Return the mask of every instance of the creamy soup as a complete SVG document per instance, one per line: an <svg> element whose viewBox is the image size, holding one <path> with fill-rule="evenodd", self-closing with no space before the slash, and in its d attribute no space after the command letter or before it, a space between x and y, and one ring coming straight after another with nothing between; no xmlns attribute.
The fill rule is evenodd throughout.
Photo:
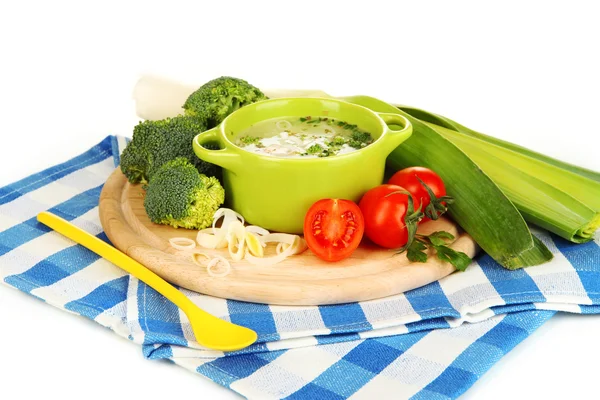
<svg viewBox="0 0 600 400"><path fill-rule="evenodd" d="M326 157L349 153L365 147L374 142L369 133L361 130L355 125L331 118L306 116L301 118L295 117L282 117L267 120L254 124L239 134L236 144L246 150L259 154L280 157L294 157L303 158Z"/></svg>

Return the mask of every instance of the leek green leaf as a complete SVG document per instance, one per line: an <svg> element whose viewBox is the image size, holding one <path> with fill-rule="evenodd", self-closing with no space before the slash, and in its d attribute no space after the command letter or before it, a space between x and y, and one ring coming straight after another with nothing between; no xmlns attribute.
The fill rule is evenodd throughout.
<svg viewBox="0 0 600 400"><path fill-rule="evenodd" d="M378 112L397 112L407 117L413 126L413 135L393 152L388 158L388 165L396 170L411 166L423 166L434 170L445 182L447 193L455 199L454 203L448 206L449 215L495 260L507 269L515 269L544 263L552 259L552 254L539 240L535 240L521 214L493 180L470 158L454 144L424 122L389 104L376 98L365 96L353 96L342 98L347 101L364 106Z"/></svg>

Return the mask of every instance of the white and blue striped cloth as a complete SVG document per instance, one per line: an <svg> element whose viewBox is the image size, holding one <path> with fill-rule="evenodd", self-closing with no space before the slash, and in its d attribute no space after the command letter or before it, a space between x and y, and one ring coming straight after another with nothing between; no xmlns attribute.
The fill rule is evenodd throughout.
<svg viewBox="0 0 600 400"><path fill-rule="evenodd" d="M119 163L119 155L126 143L126 138L110 136L87 152L73 159L0 189L0 277L3 282L57 307L89 318L142 346L144 355L151 359L165 358L207 377L251 399L403 399L453 399L460 395L505 354L558 311L578 313L600 313L600 241L575 245L538 229L534 232L556 255L550 264L516 271L504 270L484 253L463 273L456 273L419 289L380 300L332 306L291 307L246 303L210 297L181 289L199 306L216 316L255 329L259 335L258 343L242 351L225 354L200 347L194 340L194 335L184 314L155 291L93 253L36 222L36 213L49 210L106 241L98 216L98 200L103 184Z"/></svg>

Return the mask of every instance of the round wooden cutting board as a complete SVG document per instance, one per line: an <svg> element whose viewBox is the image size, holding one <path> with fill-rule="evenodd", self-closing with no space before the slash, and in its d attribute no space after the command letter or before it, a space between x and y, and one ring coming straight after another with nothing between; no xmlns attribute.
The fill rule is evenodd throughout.
<svg viewBox="0 0 600 400"><path fill-rule="evenodd" d="M145 192L140 185L131 185L117 168L106 182L101 194L99 207L102 226L113 245L171 283L190 290L217 297L260 303L284 305L318 305L343 303L374 299L397 294L434 282L454 272L455 268L431 255L426 263L411 263L404 254L397 254L392 250L386 250L363 242L350 258L334 263L323 262L308 250L301 254L290 257L277 265L265 267L255 266L243 261L231 263L232 267L231 273L223 278L210 277L205 268L194 263L188 255L171 247L168 240L174 237L187 237L195 240L197 232L185 229L153 224L146 215L143 204ZM477 246L470 236L460 231L452 221L443 218L421 225L419 232L425 234L440 230L448 231L458 237L451 247L472 257L477 253ZM210 254L219 254L229 259L228 249L216 250L201 249Z"/></svg>

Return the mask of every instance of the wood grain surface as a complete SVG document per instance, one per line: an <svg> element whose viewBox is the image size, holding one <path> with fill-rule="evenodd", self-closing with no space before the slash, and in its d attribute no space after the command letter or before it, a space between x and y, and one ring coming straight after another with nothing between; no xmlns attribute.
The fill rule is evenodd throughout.
<svg viewBox="0 0 600 400"><path fill-rule="evenodd" d="M260 303L284 305L314 305L335 304L374 299L398 294L438 280L454 272L454 266L432 257L425 263L411 263L404 255L369 244L366 239L350 258L334 263L323 262L308 250L301 254L289 258L277 265L262 267L252 265L244 261L232 262L232 271L227 277L219 278L209 276L205 267L194 264L189 253L178 251L170 246L169 239L175 237L187 237L195 240L196 231L154 224L148 219L143 205L144 191L140 185L131 185L117 168L106 182L101 194L99 207L102 226L113 245L150 269L172 284L211 296ZM444 229L458 238L450 247L474 257L478 247L469 235L460 231L451 220L443 218L437 221L427 222L420 227L420 232L425 234ZM208 253L228 257L227 249L215 250L201 249Z"/></svg>

